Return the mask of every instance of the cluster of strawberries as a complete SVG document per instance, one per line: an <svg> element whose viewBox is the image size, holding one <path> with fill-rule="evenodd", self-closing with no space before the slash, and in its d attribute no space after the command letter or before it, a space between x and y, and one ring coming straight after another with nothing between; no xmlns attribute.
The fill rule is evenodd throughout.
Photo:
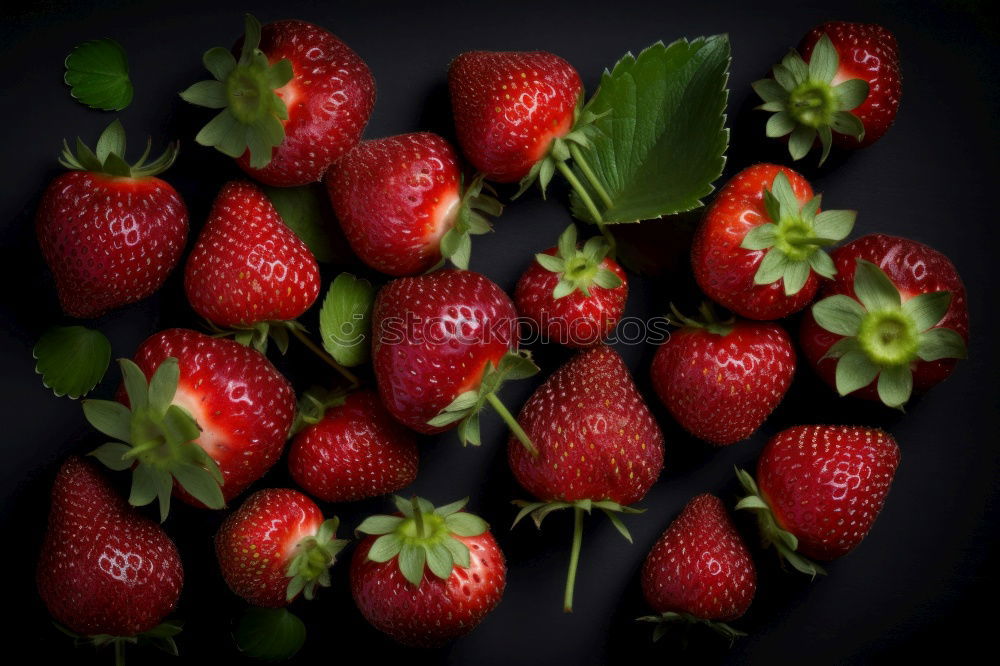
<svg viewBox="0 0 1000 666"><path fill-rule="evenodd" d="M106 467L133 474L127 503L89 460L73 457L62 466L53 489L49 528L38 566L38 588L54 619L76 634L122 645L144 637L168 641L177 627L161 623L179 599L184 576L177 550L162 528L133 508L157 501L165 519L172 496L195 506L221 510L279 461L288 438L290 475L308 495L331 503L396 493L417 477L419 434L455 429L463 443L479 444L479 412L488 404L510 425L509 468L535 501L519 503L538 525L552 510L572 509L575 528L564 606L571 610L584 514L599 508L628 539L622 519L658 479L663 463L663 435L620 356L603 342L624 314L628 285L609 234L580 243L572 226L522 274L513 300L487 277L467 270L471 235L487 231L500 206L484 185L537 179L553 146L573 132L583 91L579 75L552 53L465 52L451 63L449 82L459 143L478 176L466 179L456 150L439 135L420 133L359 141L375 100L374 81L364 61L328 31L298 20L260 25L248 16L246 36L234 50L211 49L204 62L216 79L195 84L181 95L190 102L221 110L196 139L232 156L253 180L281 188L323 181L351 249L371 268L395 277L378 292L371 314L371 354L376 390L366 389L343 367L351 387L297 399L292 386L252 343L308 336L295 321L313 305L321 289L317 261L258 185L246 180L224 184L186 262L184 284L192 310L212 324L214 335L179 329L156 332L122 365L123 383L116 401L85 400L87 420L113 440L92 452ZM822 209L807 180L787 167L760 163L735 175L707 210L691 251L693 271L705 295L742 318L719 319L707 304L698 320L673 313L678 329L657 351L651 371L657 395L680 424L701 440L724 446L750 437L783 398L796 368L796 350L778 320L806 308L800 343L807 359L840 394L881 400L894 408L945 378L964 354L969 327L963 285L948 258L914 241L875 234L826 252L853 229L854 212ZM47 189L37 216L38 236L66 314L88 318L153 294L180 260L189 226L183 200L158 174L171 165L176 148L151 164L124 162L124 130L115 122L92 150L81 143L62 157L69 169ZM507 577L504 556L483 520L463 510L464 500L443 506L396 497L396 513L365 519L350 564L351 589L359 610L375 627L407 645L435 645L472 630L500 601ZM899 462L899 448L887 433L864 427L799 426L777 434L760 455L756 477L738 474L748 494L736 507L757 512L762 534L793 567L815 575L819 564L850 552L866 536L881 508ZM770 136L786 136L796 159L814 146L866 146L884 133L895 117L900 88L895 39L881 27L834 23L820 26L756 88L764 99ZM296 489L264 489L253 494L227 518L215 538L219 567L232 591L258 607L281 608L329 583L328 569L346 544L312 499ZM757 589L753 562L718 497L696 496L655 545L642 572L652 622L707 622L728 637L739 633L725 623L745 613ZM539 369L519 346L519 314L579 352L544 381L514 418L497 397L504 381L527 377Z"/></svg>

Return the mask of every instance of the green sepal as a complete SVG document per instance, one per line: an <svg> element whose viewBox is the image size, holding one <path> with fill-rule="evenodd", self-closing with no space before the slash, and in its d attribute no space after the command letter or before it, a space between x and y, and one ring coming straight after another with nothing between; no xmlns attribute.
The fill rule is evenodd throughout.
<svg viewBox="0 0 1000 666"><path fill-rule="evenodd" d="M281 661L289 659L299 652L305 641L306 635L306 627L300 619L285 608L272 608L250 607L244 612L233 635L239 651L253 658L268 661Z"/></svg>
<svg viewBox="0 0 1000 666"><path fill-rule="evenodd" d="M700 618L689 613L669 611L656 615L638 617L636 621L654 624L653 641L657 642L662 638L674 627L686 631L695 626L701 626L709 629L716 634L727 640L731 646L736 638L747 636L747 634L734 628L727 623Z"/></svg>
<svg viewBox="0 0 1000 666"><path fill-rule="evenodd" d="M613 289L622 285L623 281L611 270L602 265L612 249L607 240L600 236L591 238L582 246L577 245L577 230L575 225L571 223L561 234L558 241L555 254L540 253L535 255L536 262L545 269L558 275L559 279L552 292L553 298L557 300L578 291L588 298L592 296L590 290L593 285L606 289Z"/></svg>
<svg viewBox="0 0 1000 666"><path fill-rule="evenodd" d="M331 390L316 386L312 386L301 394L297 403L296 415L289 436L295 435L306 427L320 422L329 408L343 406L348 393L342 389Z"/></svg>
<svg viewBox="0 0 1000 666"><path fill-rule="evenodd" d="M670 305L671 313L667 318L670 324L680 327L705 330L713 334L724 337L731 333L736 319L731 316L723 320L719 319L711 302L705 300L699 307L700 319L684 316L672 302Z"/></svg>
<svg viewBox="0 0 1000 666"><path fill-rule="evenodd" d="M183 625L179 621L165 620L160 624L142 633L131 636L117 636L106 634L82 635L74 632L57 622L52 622L56 629L65 635L73 639L76 646L90 645L99 648L112 647L124 654L124 646L131 645L153 647L173 656L178 656L179 652L174 638L182 631Z"/></svg>
<svg viewBox="0 0 1000 666"><path fill-rule="evenodd" d="M61 165L68 169L103 173L114 177L133 178L143 178L156 176L169 168L175 162L179 149L179 142L170 143L163 153L153 162L147 163L151 144L147 142L146 150L137 162L130 164L125 160L126 142L125 130L117 119L108 125L99 137L96 152L92 150L78 137L75 144L75 151L71 149L67 141L63 141L63 150L58 160Z"/></svg>
<svg viewBox="0 0 1000 666"><path fill-rule="evenodd" d="M483 174L477 174L464 189L453 226L441 237L440 246L442 261L439 266L445 261L449 261L459 269L468 270L471 253L471 235L485 234L493 230L489 217L498 217L504 208L495 196L495 192L485 182Z"/></svg>
<svg viewBox="0 0 1000 666"><path fill-rule="evenodd" d="M84 42L76 46L66 58L64 63L65 69L64 82L71 87L71 96L83 104L92 108L111 111L118 111L128 106L133 99L134 91L129 75L127 56L123 47L113 39L103 38Z"/></svg>
<svg viewBox="0 0 1000 666"><path fill-rule="evenodd" d="M296 554L292 557L286 570L286 574L289 580L286 592L286 600L290 602L301 593L308 601L313 599L317 587L329 587L330 579L328 570L335 562L337 556L347 544L347 540L336 538L336 532L339 525L339 519L334 517L323 522L315 535L305 537L295 546Z"/></svg>
<svg viewBox="0 0 1000 666"><path fill-rule="evenodd" d="M47 330L33 347L32 354L36 361L35 370L42 378L43 385L52 390L55 395L77 399L89 393L104 377L110 362L111 345L104 333L81 326L53 327Z"/></svg>
<svg viewBox="0 0 1000 666"><path fill-rule="evenodd" d="M307 329L296 320L280 320L259 322L250 327L236 327L228 329L221 328L206 320L206 325L214 337L232 337L234 341L266 355L270 344L273 342L279 353L283 355L287 353L290 341L289 333L303 332Z"/></svg>
<svg viewBox="0 0 1000 666"><path fill-rule="evenodd" d="M599 509L607 516L614 527L630 544L633 540L632 536L617 514L634 515L644 513L645 509L624 506L611 500L596 500L585 499L572 501L537 501L515 500L511 502L520 509L511 526L512 530L522 519L530 516L536 527L540 529L545 518L553 512L564 509L580 509L589 514L595 509Z"/></svg>

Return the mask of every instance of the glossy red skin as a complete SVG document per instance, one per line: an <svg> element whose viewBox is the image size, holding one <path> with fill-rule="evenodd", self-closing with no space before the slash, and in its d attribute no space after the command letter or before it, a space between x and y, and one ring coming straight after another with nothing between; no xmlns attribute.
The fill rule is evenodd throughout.
<svg viewBox="0 0 1000 666"><path fill-rule="evenodd" d="M440 239L455 224L461 198L461 173L456 153L447 141L436 134L421 132L365 141L352 148L328 173L325 181L335 213L354 252L370 267L393 276L413 275L427 271L441 260Z"/></svg>
<svg viewBox="0 0 1000 666"><path fill-rule="evenodd" d="M833 139L836 145L846 148L858 148L870 145L883 136L895 120L901 97L901 77L897 42L895 36L881 25L831 21L813 28L802 40L799 51L808 62L815 45L824 33L828 35L840 58L840 66L834 80L835 85L854 78L866 80L869 85L869 94L866 100L850 112L861 120L865 129L865 136L861 142L850 136L834 132Z"/></svg>
<svg viewBox="0 0 1000 666"><path fill-rule="evenodd" d="M522 408L517 420L539 452L536 458L512 435L508 445L508 461L517 481L540 501L610 500L627 506L642 499L658 477L663 465L663 435L632 380L621 357L609 347L598 346L577 354L548 378L533 394Z"/></svg>
<svg viewBox="0 0 1000 666"><path fill-rule="evenodd" d="M685 327L671 333L670 338L657 349L651 368L651 375L657 395L678 422L696 437L717 445L728 445L745 439L758 429L784 397L794 375L796 364L796 355L789 335L778 324L736 320L729 335L721 336L698 327Z"/></svg>
<svg viewBox="0 0 1000 666"><path fill-rule="evenodd" d="M117 178L94 172L70 171L55 178L43 195L35 217L36 232L43 255L53 274L61 306L68 316L93 319L109 310L144 299L159 289L180 258L188 232L188 214L185 204L174 188L159 178Z"/></svg>
<svg viewBox="0 0 1000 666"><path fill-rule="evenodd" d="M755 285L754 276L767 251L761 250L747 250L740 247L747 233L754 228L770 222L763 200L763 191L770 188L779 170L785 173L797 198L803 205L814 196L812 188L802 176L788 168L772 164L756 164L738 173L724 186L708 209L693 241L691 260L694 273L699 286L711 299L743 317L758 320L771 320L783 318L803 308L814 299L821 278L812 270L801 290L791 296L785 296L783 279L766 285Z"/></svg>
<svg viewBox="0 0 1000 666"><path fill-rule="evenodd" d="M899 447L890 435L878 429L846 426L797 426L781 432L769 441L758 460L756 480L762 495L771 508L779 525L799 538L797 552L813 559L827 561L844 556L856 547L868 533L883 506L900 459Z"/></svg>
<svg viewBox="0 0 1000 666"><path fill-rule="evenodd" d="M617 262L610 258L605 258L600 266L616 274L623 282L612 290L595 285L589 286L590 298L578 290L557 300L551 294L559 281L559 275L544 268L536 261L532 261L517 283L514 300L520 314L531 319L541 332L543 340L556 342L572 348L582 348L598 344L614 330L624 313L628 292L627 276ZM543 253L554 256L558 248L550 248Z"/></svg>
<svg viewBox="0 0 1000 666"><path fill-rule="evenodd" d="M569 63L554 54L540 51L528 52L497 52L474 51L461 54L449 66L449 86L459 143L468 160L489 179L498 182L515 182L527 175L533 165L546 155L553 139L566 135L572 127L575 108L583 90L579 75Z"/></svg>
<svg viewBox="0 0 1000 666"><path fill-rule="evenodd" d="M254 493L224 521L215 537L216 554L224 580L233 592L255 606L278 608L291 603L286 599L289 580L286 572L291 560L297 553L297 546L304 539L317 534L324 520L323 514L317 505L304 494L295 490L267 488Z"/></svg>
<svg viewBox="0 0 1000 666"><path fill-rule="evenodd" d="M280 457L295 414L295 394L290 384L261 353L228 339L213 337L186 329L171 329L153 335L141 344L133 359L149 380L165 358L174 357L179 361L180 377L178 390L173 402L187 410L199 424L203 434L197 441L217 463L224 477L223 496L229 501L262 476ZM174 495L193 506L204 506L175 484ZM121 402L128 404L127 397L121 389L118 396Z"/></svg>
<svg viewBox="0 0 1000 666"><path fill-rule="evenodd" d="M394 280L381 289L374 305L372 323L373 338L372 359L380 396L388 411L401 423L421 433L437 433L456 427L457 423L435 428L427 423L462 393L478 389L487 363L498 364L505 354L517 350L517 313L509 297L494 283L484 276L470 271L444 269L425 275Z"/></svg>
<svg viewBox="0 0 1000 666"><path fill-rule="evenodd" d="M374 391L365 390L350 394L342 405L329 408L319 422L305 427L295 436L290 449L288 461L290 473L297 484L313 496L328 502L348 502L393 493L415 481L418 468L418 448L412 433L394 420L385 408Z"/></svg>
<svg viewBox="0 0 1000 666"><path fill-rule="evenodd" d="M965 287L955 267L945 255L917 241L881 234L872 234L857 239L837 249L831 254L838 272L835 279L826 283L820 296L824 297L840 294L855 298L853 284L857 258L861 258L877 265L886 273L899 290L903 301L923 293L946 291L952 292L952 300L948 310L937 326L953 329L968 343L969 327ZM804 355L826 383L836 389L836 359L821 360L831 346L843 337L820 328L809 310L804 316L800 330L800 342ZM944 359L930 362L918 360L911 365L914 391L925 391L947 378L955 368L958 359ZM878 401L877 380L868 385L851 393L852 396Z"/></svg>
<svg viewBox="0 0 1000 666"><path fill-rule="evenodd" d="M262 190L248 181L232 181L223 186L213 205L210 215L188 259L185 271L185 289L192 308L200 315L220 327L250 327L260 322L294 320L310 308L319 294L320 278L317 262L305 244L284 222Z"/></svg>
<svg viewBox="0 0 1000 666"><path fill-rule="evenodd" d="M152 629L174 610L183 585L183 568L175 545L162 528L125 502L92 462L72 456L60 468L52 490L48 527L39 557L36 577L39 594L55 621L80 635L132 636Z"/></svg>
<svg viewBox="0 0 1000 666"><path fill-rule="evenodd" d="M693 498L657 541L644 562L641 575L643 595L651 608L658 613L673 612L687 613L699 618L714 621L731 621L743 616L751 604L756 591L756 573L752 558L720 499L714 495L703 494Z"/></svg>
<svg viewBox="0 0 1000 666"><path fill-rule="evenodd" d="M405 579L399 569L397 559L382 563L370 561L367 556L377 536L367 535L355 546L350 568L351 592L357 607L369 623L402 644L417 647L434 647L472 631L501 601L506 582L506 566L504 556L492 534L488 531L473 537L453 536L466 545L470 552L470 569L454 567L449 579L440 579L425 567L424 576L418 588Z"/></svg>
<svg viewBox="0 0 1000 666"><path fill-rule="evenodd" d="M375 81L366 63L340 39L321 27L299 20L281 20L262 26L260 48L272 65L286 58L292 63L293 79L275 92L285 101L289 117L283 122L286 137L273 151L270 163L261 170L249 166L249 151L236 161L240 167L253 178L266 184L284 187L300 186L320 180L331 164L359 141L370 116L375 100ZM238 56L239 43L235 50Z"/></svg>

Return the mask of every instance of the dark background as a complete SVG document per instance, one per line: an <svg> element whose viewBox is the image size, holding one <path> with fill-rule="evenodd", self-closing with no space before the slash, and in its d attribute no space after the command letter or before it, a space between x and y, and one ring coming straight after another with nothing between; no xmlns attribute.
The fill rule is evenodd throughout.
<svg viewBox="0 0 1000 666"><path fill-rule="evenodd" d="M137 96L121 116L135 148L151 133L155 146L182 139L181 159L166 176L185 196L197 232L222 181L240 175L230 160L191 141L210 114L184 105L175 93L205 76L199 57L210 46L230 44L242 31L242 11L250 9L263 21L296 17L323 25L344 39L368 62L378 83L378 99L366 137L424 129L453 134L445 85L446 64L459 52L471 49L546 49L568 58L592 91L603 68L655 41L729 32L733 51L729 113L732 138L726 177L756 160L790 163L782 145L763 138L763 121L749 86L814 24L829 18L883 23L898 36L905 89L896 126L875 146L815 169L815 153L798 165L830 207L859 209L855 236L882 231L926 241L952 258L968 286L972 326L970 357L948 382L910 404L906 414L838 398L802 366L787 399L753 439L717 452L687 436L654 404L667 441L666 471L642 504L647 513L626 519L637 542L630 546L601 518L587 520L574 615L563 615L560 602L571 527L568 515L552 515L540 534L529 523L509 532L512 498L523 496L504 462L505 430L492 414L484 416L482 448L461 450L452 433L427 441L422 449L421 474L411 490L440 503L471 494L471 507L491 522L509 561L509 585L503 602L473 634L440 651L406 652L367 626L349 600L344 563L335 567L333 588L294 608L307 622L311 637L296 663L329 663L359 648L366 659L404 658L456 664L591 664L620 662L629 653L638 664L682 658L676 646L649 643L649 627L631 621L644 612L636 575L649 546L691 496L706 490L734 500L733 465L750 466L769 435L792 424L822 422L876 425L888 429L902 445L902 463L884 511L867 541L814 582L779 570L771 554L755 548L760 590L747 616L735 624L751 634L729 649L709 635L695 637L685 657L708 662L877 662L985 645L994 623L974 609L992 607L997 588L998 487L996 213L998 86L997 15L984 3L839 2L835 3L667 2L342 3L328 2L44 2L5 11L0 26L2 308L0 400L4 411L0 486L5 604L18 617L6 634L32 647L33 657L110 664L111 655L76 649L51 626L33 586L34 559L44 530L48 489L59 461L102 441L84 422L78 402L53 397L34 373L30 349L44 328L64 321L33 237L32 216L39 194L59 169L55 159L64 135L92 142L115 115L86 109L72 100L61 81L63 59L75 44L91 38L114 37L127 49ZM240 662L227 632L241 605L218 577L210 539L223 515L198 512L178 504L165 527L178 542L186 565L186 586L177 615L187 622L179 641L183 663ZM472 265L510 291L533 252L552 244L569 221L564 190L555 189L547 202L533 193L508 208L491 236L476 238ZM642 246L650 276L633 278L628 314L645 317L664 312L668 302L694 303L683 250L693 219L654 221L621 233L624 246ZM175 275L159 295L95 322L112 339L115 356L129 356L144 337L169 325L197 326ZM300 388L324 376L307 356L297 350L277 362ZM647 396L652 347L618 345ZM331 508L349 529L388 503L379 499ZM502 397L516 410L541 377L508 387ZM546 375L566 356L560 348L537 353ZM283 461L257 486L289 484ZM157 653L132 654L132 663L178 663ZM94 395L108 396L116 382L113 371ZM740 527L752 542L750 524L741 516Z"/></svg>

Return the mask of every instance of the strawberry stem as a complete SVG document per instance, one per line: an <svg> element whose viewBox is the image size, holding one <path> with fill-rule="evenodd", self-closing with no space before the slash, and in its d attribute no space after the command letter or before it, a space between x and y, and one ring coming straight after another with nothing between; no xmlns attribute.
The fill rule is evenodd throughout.
<svg viewBox="0 0 1000 666"><path fill-rule="evenodd" d="M486 397L489 402L494 409L503 420L511 431L524 446L533 457L538 457L538 452L527 434L499 398L493 393L489 393Z"/></svg>
<svg viewBox="0 0 1000 666"><path fill-rule="evenodd" d="M413 509L413 514L416 532L418 538L422 539L426 537L424 526L423 514L416 496L411 497L411 502Z"/></svg>
<svg viewBox="0 0 1000 666"><path fill-rule="evenodd" d="M125 645L123 641L115 640L114 643L114 650L115 666L125 666Z"/></svg>
<svg viewBox="0 0 1000 666"><path fill-rule="evenodd" d="M583 526L583 509L579 507L574 507L574 526L573 539L564 595L564 612L571 613L572 611L575 582L582 542Z"/></svg>
<svg viewBox="0 0 1000 666"><path fill-rule="evenodd" d="M567 142L569 145L569 150L575 164L577 164L602 201L605 207L611 207L613 202L611 198L600 182L579 148L574 142Z"/></svg>
<svg viewBox="0 0 1000 666"><path fill-rule="evenodd" d="M585 206L592 217L594 222L600 224L602 220L601 214L584 186L564 161L556 161L556 165L559 170L580 197Z"/></svg>
<svg viewBox="0 0 1000 666"><path fill-rule="evenodd" d="M360 386L360 380L351 371L339 364L336 360L320 347L296 326L289 326L288 328L299 341L325 362L336 370L346 379L350 382L352 387Z"/></svg>

